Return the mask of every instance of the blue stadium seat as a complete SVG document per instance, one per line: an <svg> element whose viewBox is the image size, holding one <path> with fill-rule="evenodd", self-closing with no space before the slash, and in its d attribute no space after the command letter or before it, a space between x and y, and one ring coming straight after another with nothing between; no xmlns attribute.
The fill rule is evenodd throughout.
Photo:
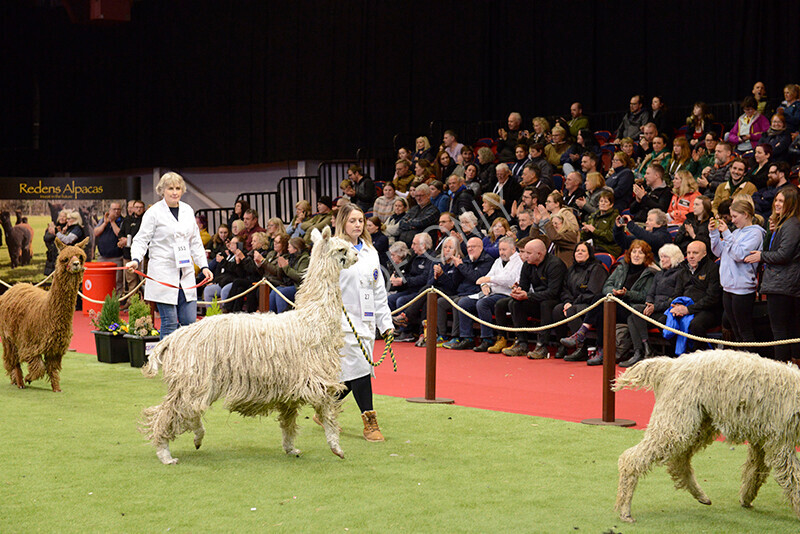
<svg viewBox="0 0 800 534"><path fill-rule="evenodd" d="M555 186L555 190L562 191L563 186L564 176L560 174L553 174L553 176L552 176Z"/></svg>
<svg viewBox="0 0 800 534"><path fill-rule="evenodd" d="M594 256L601 262L608 272L610 272L614 263L614 257L610 254L603 252L595 252Z"/></svg>

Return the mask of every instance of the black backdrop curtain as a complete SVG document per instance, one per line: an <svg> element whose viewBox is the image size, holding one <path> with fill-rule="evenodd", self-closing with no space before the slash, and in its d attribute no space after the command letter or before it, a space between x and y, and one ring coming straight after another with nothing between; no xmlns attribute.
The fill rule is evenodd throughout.
<svg viewBox="0 0 800 534"><path fill-rule="evenodd" d="M504 119L510 111L521 111L527 123L534 114L567 113L570 101L581 100L588 112L625 109L631 93L660 94L671 103L712 102L742 99L758 78L766 83L770 96L778 100L783 84L800 82L797 37L791 28L800 18L800 3L763 1L674 2L488 2L483 0L379 2L370 1L140 0L134 3L131 23L106 26L73 24L56 1L1 1L2 56L0 156L3 174L126 169L135 167L240 165L294 159L353 157L358 147L390 146L395 132L424 133L433 119L481 120ZM36 151L34 118L41 121Z"/></svg>

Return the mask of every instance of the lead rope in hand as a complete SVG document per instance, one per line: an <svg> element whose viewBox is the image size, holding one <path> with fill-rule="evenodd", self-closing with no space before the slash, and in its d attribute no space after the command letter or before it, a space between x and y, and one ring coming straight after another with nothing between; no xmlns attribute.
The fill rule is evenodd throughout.
<svg viewBox="0 0 800 534"><path fill-rule="evenodd" d="M361 339L358 335L355 327L349 317L346 308L342 304L342 309L346 319L355 337L366 360L371 366L376 367L382 363L387 355L389 354L393 364L393 368L394 372L397 372L397 362L392 348L392 344L394 337L391 331L384 336L385 342L385 347L382 356L377 362L373 362L370 358L366 349L363 344Z"/></svg>

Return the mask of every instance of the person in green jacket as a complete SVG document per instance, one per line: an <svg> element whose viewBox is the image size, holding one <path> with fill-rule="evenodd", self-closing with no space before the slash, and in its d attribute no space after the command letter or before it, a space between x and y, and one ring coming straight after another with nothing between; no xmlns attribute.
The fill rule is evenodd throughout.
<svg viewBox="0 0 800 534"><path fill-rule="evenodd" d="M618 210L614 208L614 194L610 191L601 191L598 200L598 211L586 216L582 228L581 240L591 240L596 251L610 254L615 258L619 256L622 252L621 247L616 244L613 235L613 229L616 219L619 215Z"/></svg>

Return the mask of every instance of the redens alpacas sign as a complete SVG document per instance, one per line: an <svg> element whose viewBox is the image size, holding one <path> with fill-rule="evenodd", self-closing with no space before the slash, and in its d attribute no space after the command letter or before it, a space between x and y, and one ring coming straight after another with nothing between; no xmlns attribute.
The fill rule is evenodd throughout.
<svg viewBox="0 0 800 534"><path fill-rule="evenodd" d="M43 177L26 178L6 178L0 181L0 198L5 199L34 200L86 200L132 198L138 198L139 194L141 181L140 177Z"/></svg>

